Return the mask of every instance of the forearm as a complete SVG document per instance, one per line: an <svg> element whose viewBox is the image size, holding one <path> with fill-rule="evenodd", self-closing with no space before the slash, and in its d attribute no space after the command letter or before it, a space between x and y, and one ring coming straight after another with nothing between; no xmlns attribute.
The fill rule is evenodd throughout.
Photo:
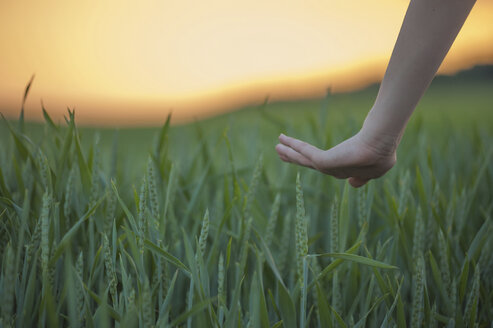
<svg viewBox="0 0 493 328"><path fill-rule="evenodd" d="M363 129L367 135L380 136L388 140L393 140L396 148L409 119L418 102L428 87L461 28L476 0L411 0L376 100L365 121Z"/></svg>

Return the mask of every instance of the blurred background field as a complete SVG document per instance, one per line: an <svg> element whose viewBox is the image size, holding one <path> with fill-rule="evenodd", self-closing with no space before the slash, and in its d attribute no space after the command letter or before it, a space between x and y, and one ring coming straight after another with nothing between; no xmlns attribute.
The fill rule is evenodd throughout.
<svg viewBox="0 0 493 328"><path fill-rule="evenodd" d="M198 152L203 142L211 146L217 143L219 137L226 131L234 144L233 152L242 149L235 156L241 166L254 165L255 155L262 151L266 157L273 160L278 157L273 150L279 134L284 133L313 143L321 148L327 148L336 144L356 133L360 128L368 111L371 107L378 91L378 84L362 90L346 93L331 94L329 89L325 99L318 99L270 103L267 96L264 105L248 107L207 119L196 119L194 123L173 125L169 131L170 149L174 159L185 160ZM442 136L432 140L442 146L448 140L445 136L452 137L469 136L480 131L490 130L493 125L493 66L482 66L451 76L440 76L436 78L418 106L411 120L409 129L413 131L422 131L434 136ZM108 157L116 139L119 156L127 156L130 150L132 163L125 162L138 173L146 163L147 155L152 146L151 142L159 129L157 125L165 123L167 117L163 114L161 123L156 122L156 127L104 128L93 128L89 126L80 126L79 131L84 136L81 141L86 150L93 142L96 133L100 139L100 145ZM26 129L34 140L42 140L46 125L33 122L26 122ZM403 139L403 143L412 145L420 142L413 132L408 132ZM4 126L0 132L2 139L7 138L9 132ZM224 147L216 147L215 151L224 154ZM63 119L56 122L64 125ZM403 161L409 156L400 156ZM49 115L51 109L46 108ZM280 162L281 167L287 165ZM41 106L37 109L41 112ZM77 120L77 108L75 114Z"/></svg>

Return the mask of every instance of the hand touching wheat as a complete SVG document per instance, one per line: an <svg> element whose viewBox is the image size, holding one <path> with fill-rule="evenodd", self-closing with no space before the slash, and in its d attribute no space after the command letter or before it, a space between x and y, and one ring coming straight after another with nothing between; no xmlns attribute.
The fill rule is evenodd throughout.
<svg viewBox="0 0 493 328"><path fill-rule="evenodd" d="M381 143L373 143L365 137L361 132L328 150L322 150L308 143L281 134L279 138L280 143L276 146L276 150L283 161L292 163L308 167L329 175L342 179L349 178L349 183L354 187L360 187L367 183L370 179L378 178L392 168L395 163L396 159L395 147Z"/></svg>

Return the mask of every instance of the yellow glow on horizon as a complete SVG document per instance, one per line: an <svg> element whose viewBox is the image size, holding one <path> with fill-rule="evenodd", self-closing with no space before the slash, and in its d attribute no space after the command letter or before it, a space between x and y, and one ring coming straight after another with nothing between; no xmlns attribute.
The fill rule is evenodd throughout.
<svg viewBox="0 0 493 328"><path fill-rule="evenodd" d="M37 1L0 1L0 44L2 48L0 67L0 111L11 117L17 116L23 89L31 74L37 74L26 108L26 117L40 118L39 98L43 99L51 115L60 118L67 106L76 107L79 122L101 124L151 124L164 118L171 109L176 121L188 120L242 105L261 101L267 94L276 101L321 96L329 86L335 91L347 91L381 80L409 1L394 0L310 1L303 2L263 1L142 1L137 4L131 1L65 1L57 0ZM441 68L441 73L449 73L478 64L493 63L493 2L486 0L479 0Z"/></svg>

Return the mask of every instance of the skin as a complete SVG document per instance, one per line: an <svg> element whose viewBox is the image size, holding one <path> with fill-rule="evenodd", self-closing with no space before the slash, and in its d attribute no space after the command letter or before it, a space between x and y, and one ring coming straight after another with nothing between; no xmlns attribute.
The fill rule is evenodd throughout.
<svg viewBox="0 0 493 328"><path fill-rule="evenodd" d="M283 161L311 168L340 179L346 179L354 187L361 187L370 180L381 177L395 165L397 159L396 152L408 121L420 99L428 87L460 30L476 0L411 0L390 60L375 102L368 114L360 131L354 136L327 150L322 150L310 144L283 134L279 136L280 143L276 145L276 150Z"/></svg>

